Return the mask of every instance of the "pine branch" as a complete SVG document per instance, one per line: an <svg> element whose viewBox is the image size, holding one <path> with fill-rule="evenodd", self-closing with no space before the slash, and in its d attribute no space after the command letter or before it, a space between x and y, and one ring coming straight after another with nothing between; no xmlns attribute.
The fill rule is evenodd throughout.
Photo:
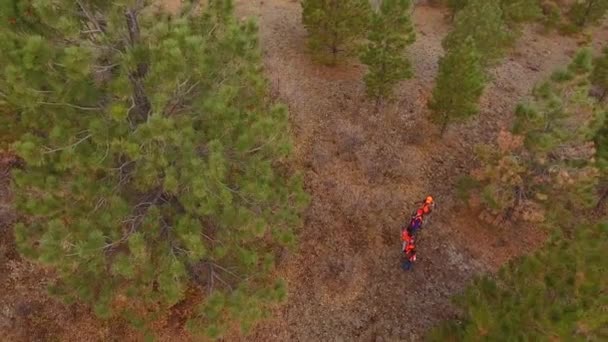
<svg viewBox="0 0 608 342"><path fill-rule="evenodd" d="M88 107L66 103L57 103L41 101L40 100L39 104L47 105L64 106L85 111L99 111L103 109L99 107Z"/></svg>
<svg viewBox="0 0 608 342"><path fill-rule="evenodd" d="M107 245L102 248L107 251L105 252L110 252L110 249L114 248L120 245L128 240L130 236L137 232L143 222L147 212L150 208L158 203L163 194L163 188L159 186L156 190L151 192L144 196L144 198L141 202L134 206L135 212L132 216L124 220L123 219L123 224L130 223L130 227L128 231L124 234L122 238Z"/></svg>
<svg viewBox="0 0 608 342"><path fill-rule="evenodd" d="M214 284L214 276L213 265L210 263L208 264L209 268L209 276L208 291L209 295L211 295L213 290Z"/></svg>
<svg viewBox="0 0 608 342"><path fill-rule="evenodd" d="M137 118L133 122L145 122L151 110L151 104L145 90L144 81L148 71L148 65L145 63L139 63L136 70L135 70L129 74L129 79L132 85L133 91L133 96ZM139 43L140 37L140 32L138 20L138 8L133 8L125 12L125 17L129 35L129 44L132 49ZM141 8L143 2L138 0L138 7Z"/></svg>
<svg viewBox="0 0 608 342"><path fill-rule="evenodd" d="M200 81L194 82L189 88L182 92L182 88L190 81L190 77L187 80L177 85L177 89L174 95L174 99L170 101L165 110L168 117L176 113L177 108L182 108L184 104L186 98L200 83Z"/></svg>
<svg viewBox="0 0 608 342"><path fill-rule="evenodd" d="M94 27L94 30L89 30L85 32L92 33L105 33L98 21L83 4L81 0L77 0L76 2L84 15Z"/></svg>
<svg viewBox="0 0 608 342"><path fill-rule="evenodd" d="M206 262L210 263L215 267L238 279L242 279L242 277L227 269L216 263L211 261L208 261Z"/></svg>
<svg viewBox="0 0 608 342"><path fill-rule="evenodd" d="M45 154L48 154L60 151L74 147L85 141L91 137L92 137L92 134L88 134L88 135L84 137L76 142L70 145L63 147L52 149L45 147L45 148L49 149L43 153Z"/></svg>
<svg viewBox="0 0 608 342"><path fill-rule="evenodd" d="M219 276L218 274L214 272L213 275L215 278L215 279L219 281L224 285L230 289L230 291L233 291L233 287Z"/></svg>

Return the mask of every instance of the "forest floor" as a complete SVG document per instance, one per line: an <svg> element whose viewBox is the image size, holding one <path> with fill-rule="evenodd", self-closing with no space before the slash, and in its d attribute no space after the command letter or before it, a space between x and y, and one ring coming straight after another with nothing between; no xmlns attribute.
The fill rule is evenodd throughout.
<svg viewBox="0 0 608 342"><path fill-rule="evenodd" d="M289 298L268 320L261 322L244 341L335 341L350 340L371 341L420 340L428 329L443 320L455 317L457 312L450 299L464 288L475 276L493 271L513 257L530 252L543 243L545 234L532 226L493 228L481 222L476 215L461 207L455 194L455 182L475 165L473 149L476 144L493 142L501 128L509 127L516 104L527 96L535 84L566 63L582 43L580 39L540 33L537 27L527 27L506 59L490 70L492 79L482 99L480 115L466 124L454 125L441 140L437 130L429 124L426 105L436 76L438 59L442 55L441 40L450 28L443 10L425 6L416 7L413 17L418 39L409 49L415 75L399 87L394 101L375 112L373 104L366 100L362 79L365 69L354 61L347 61L336 67L325 67L314 63L306 51L306 32L302 26L299 2L294 0L236 0L238 17L256 17L259 21L265 68L275 97L289 106L296 146L296 168L302 169L312 201L299 236L300 249L282 256L277 273L289 282ZM101 323L85 308L79 305L66 306L47 296L44 287L52 278L50 273L21 260L15 252L10 226L14 218L9 207L8 176L1 171L9 167L0 164L0 340L23 341L52 340L73 341L140 340L139 336L119 321ZM418 246L418 260L412 272L400 270L400 228L415 207L414 203L430 194L436 199L438 206L421 234ZM185 340L187 335L172 325L158 327L165 341ZM600 37L608 38L608 27L604 26L594 32L594 47L599 50ZM238 340L234 335L225 340Z"/></svg>

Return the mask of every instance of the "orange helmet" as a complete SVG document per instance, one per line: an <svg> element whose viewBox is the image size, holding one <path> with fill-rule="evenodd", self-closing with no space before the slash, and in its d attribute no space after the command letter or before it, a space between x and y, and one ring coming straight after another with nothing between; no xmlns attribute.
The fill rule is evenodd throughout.
<svg viewBox="0 0 608 342"><path fill-rule="evenodd" d="M429 197L426 197L425 203L429 204L433 203L433 198L431 196L427 196Z"/></svg>

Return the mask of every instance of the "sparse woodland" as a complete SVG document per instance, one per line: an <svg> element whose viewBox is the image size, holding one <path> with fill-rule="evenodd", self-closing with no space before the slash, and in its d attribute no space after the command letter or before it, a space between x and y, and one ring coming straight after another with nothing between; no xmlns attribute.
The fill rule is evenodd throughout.
<svg viewBox="0 0 608 342"><path fill-rule="evenodd" d="M1 0L0 5L0 197L0 274L0 332L0 340L295 340L424 340L439 341L512 340L602 340L608 337L608 219L608 0L452 0L420 2L405 0L303 0L291 3L220 0L184 1L171 12L156 0L68 1ZM440 203L424 231L417 265L408 273L398 268L399 225L408 220L413 203L431 193ZM527 67L529 85L510 84L506 67ZM560 52L536 46L546 39L554 49L569 43ZM508 254L493 265L485 255ZM70 327L60 327L70 312Z"/></svg>

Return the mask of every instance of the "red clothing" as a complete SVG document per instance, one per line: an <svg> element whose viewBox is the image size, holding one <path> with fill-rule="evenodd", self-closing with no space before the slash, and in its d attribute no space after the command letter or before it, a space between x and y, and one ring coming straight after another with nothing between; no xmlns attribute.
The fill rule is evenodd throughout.
<svg viewBox="0 0 608 342"><path fill-rule="evenodd" d="M403 251L406 255L409 259L413 253L414 257L415 255L415 239L413 235L411 235L406 231L405 230L402 234L402 238L404 242L403 245Z"/></svg>
<svg viewBox="0 0 608 342"><path fill-rule="evenodd" d="M432 209L432 204L424 203L423 204L421 207L421 209L424 215L431 213Z"/></svg>

